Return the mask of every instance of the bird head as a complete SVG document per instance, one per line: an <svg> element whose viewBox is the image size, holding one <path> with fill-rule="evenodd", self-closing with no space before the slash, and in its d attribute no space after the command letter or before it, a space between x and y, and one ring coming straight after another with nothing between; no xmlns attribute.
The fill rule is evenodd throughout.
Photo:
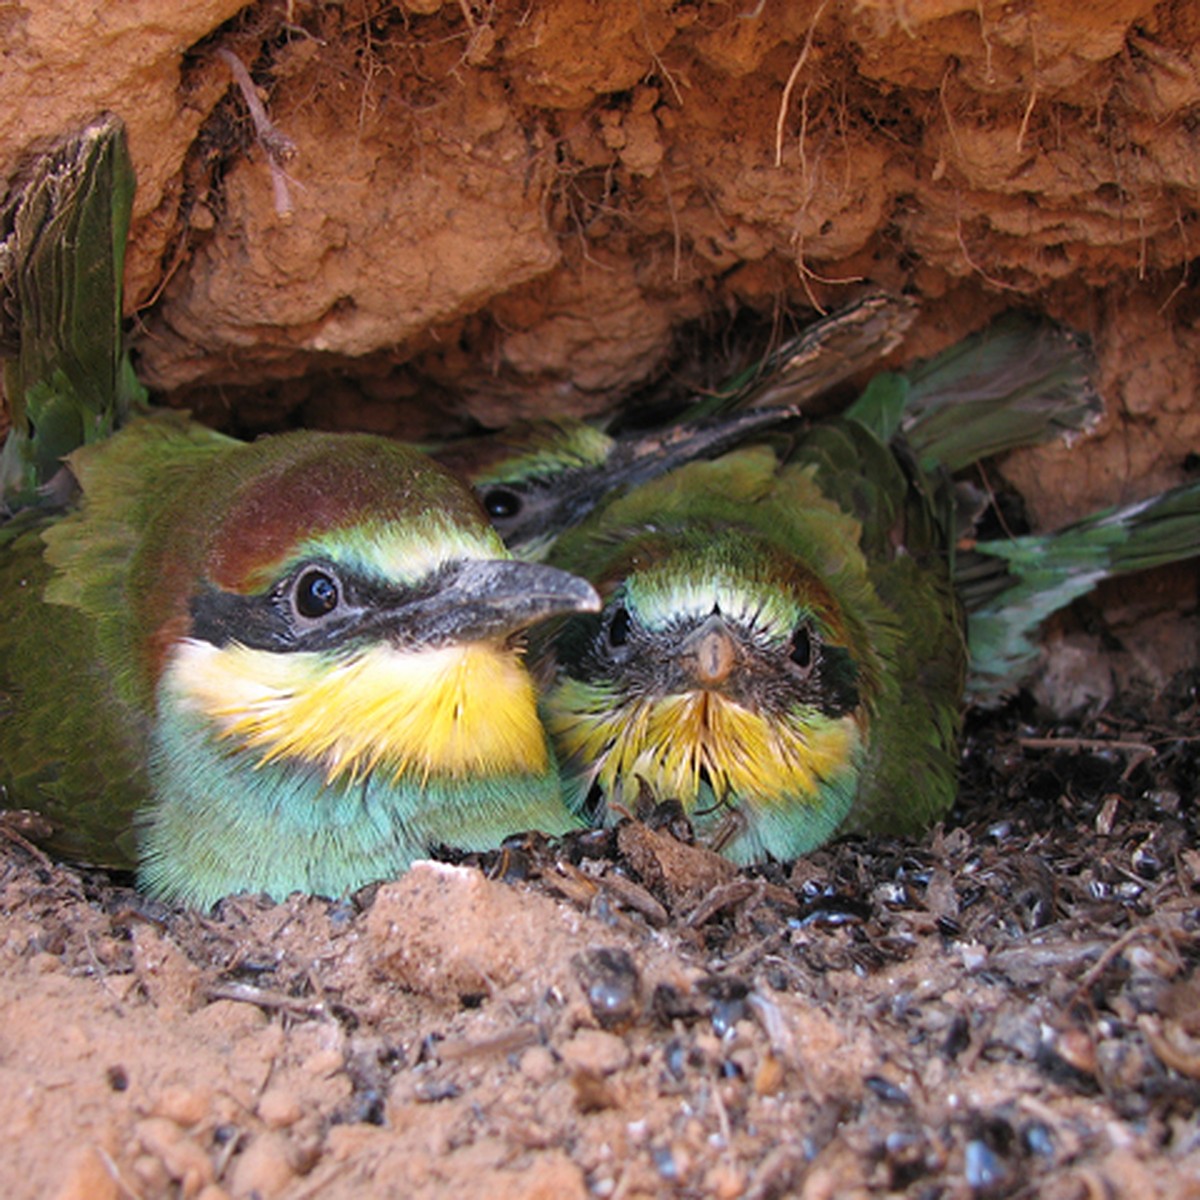
<svg viewBox="0 0 1200 1200"><path fill-rule="evenodd" d="M510 549L527 560L544 558L555 539L587 518L600 505L695 460L714 457L744 439L793 420L800 412L794 406L781 405L686 421L649 431L629 430L611 435L585 422L565 417L519 422L502 433L447 445L437 457L471 482L488 515Z"/></svg>
<svg viewBox="0 0 1200 1200"><path fill-rule="evenodd" d="M421 778L541 769L548 760L531 682L520 660L520 631L549 615L593 609L600 602L588 584L560 570L511 560L472 496L438 466L408 447L373 437L305 433L272 438L227 451L195 480L195 489L151 530L142 577L143 628L150 627L144 666L170 704L207 720L230 752L250 752L260 763L287 759L315 768L331 782L381 769L397 777L414 771Z"/></svg>
<svg viewBox="0 0 1200 1200"><path fill-rule="evenodd" d="M808 563L759 530L726 523L696 522L647 530L623 542L597 582L606 603L599 614L568 619L554 641L554 676L544 696L544 715L580 802L602 814L613 805L631 807L644 785L660 800L679 799L700 829L724 840L724 850L742 861L759 857L782 842L798 853L826 839L849 809L867 732L871 699L877 687L876 665L834 591Z"/></svg>

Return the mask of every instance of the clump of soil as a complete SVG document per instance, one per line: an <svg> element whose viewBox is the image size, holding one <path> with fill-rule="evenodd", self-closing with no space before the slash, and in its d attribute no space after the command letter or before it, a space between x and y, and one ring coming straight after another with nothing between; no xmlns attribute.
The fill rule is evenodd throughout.
<svg viewBox="0 0 1200 1200"><path fill-rule="evenodd" d="M140 372L158 394L236 432L301 425L380 430L418 439L549 412L608 416L668 375L711 383L752 328L758 347L872 285L913 294L925 310L893 362L933 353L1013 304L1056 315L1096 338L1109 414L1098 436L1070 451L1022 457L1013 467L1038 516L1049 523L1180 481L1184 454L1200 440L1200 347L1191 270L1200 200L1193 129L1200 94L1200 14L1188 0L1121 0L1101 6L968 0L727 4L700 0L548 0L537 4L284 0L210 0L185 6L154 0L117 12L67 0L52 10L14 8L1 19L9 54L0 107L0 179L40 144L107 108L126 120L139 183L126 280Z"/></svg>

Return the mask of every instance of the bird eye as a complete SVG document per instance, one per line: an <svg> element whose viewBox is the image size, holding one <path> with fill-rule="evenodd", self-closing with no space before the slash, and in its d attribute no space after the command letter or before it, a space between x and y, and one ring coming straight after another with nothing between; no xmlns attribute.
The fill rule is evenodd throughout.
<svg viewBox="0 0 1200 1200"><path fill-rule="evenodd" d="M613 646L622 646L629 641L629 610L623 604L612 615L612 619L608 624L608 645Z"/></svg>
<svg viewBox="0 0 1200 1200"><path fill-rule="evenodd" d="M613 647L622 647L628 642L631 620L628 610L622 605L615 610L608 627L607 633L609 644Z"/></svg>
<svg viewBox="0 0 1200 1200"><path fill-rule="evenodd" d="M339 604L339 590L337 580L324 570L313 569L307 571L300 576L295 586L294 599L296 610L303 618L316 619L329 614Z"/></svg>
<svg viewBox="0 0 1200 1200"><path fill-rule="evenodd" d="M807 626L802 624L797 628L793 634L789 656L792 662L801 669L807 669L812 663L813 650L811 638Z"/></svg>
<svg viewBox="0 0 1200 1200"><path fill-rule="evenodd" d="M487 514L494 519L512 518L520 512L522 505L521 497L510 489L502 487L493 487L483 493L482 501Z"/></svg>

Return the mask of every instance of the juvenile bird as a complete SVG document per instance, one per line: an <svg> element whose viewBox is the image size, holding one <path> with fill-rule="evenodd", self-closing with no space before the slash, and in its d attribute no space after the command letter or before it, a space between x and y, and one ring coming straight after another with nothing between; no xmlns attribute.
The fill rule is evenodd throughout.
<svg viewBox="0 0 1200 1200"><path fill-rule="evenodd" d="M1047 615L1111 574L1200 554L1200 484L1108 512L1054 535L979 545L956 566L956 495L939 463L960 465L999 446L1020 443L1070 405L1086 420L1093 402L1059 376L1048 371L1049 397L1024 387L1020 370L947 420L954 395L923 392L924 407L912 405L913 389L886 379L842 417L799 431L788 449L758 446L688 465L610 501L556 541L546 561L590 577L605 601L601 614L568 618L540 652L544 716L561 757L568 802L593 821L612 821L648 788L655 799L680 801L701 836L738 862L795 857L847 829L915 833L949 808L955 795L958 733L966 686L977 700L1016 686L1034 663L1036 629ZM894 433L907 421L913 446ZM979 616L967 621L963 601Z"/></svg>
<svg viewBox="0 0 1200 1200"><path fill-rule="evenodd" d="M518 422L502 430L445 444L435 451L436 458L473 485L491 520L516 555L533 561L546 556L557 537L586 518L597 506L689 462L712 457L801 415L803 403L894 349L918 312L913 301L884 293L869 293L782 343L763 358L705 395L693 396L671 422L650 428L629 428L615 433L573 417L552 417Z"/></svg>
<svg viewBox="0 0 1200 1200"><path fill-rule="evenodd" d="M115 434L115 406L131 373L120 343L120 256L132 183L119 124L109 119L38 163L34 179L9 210L7 309L19 349L5 382L14 431L6 447L7 494L16 513L0 533L0 793L6 806L36 809L50 821L49 848L83 862L137 867L140 884L153 895L204 906L233 891L341 893L397 872L438 844L481 850L522 828L560 833L579 823L562 802L555 761L541 725L518 634L542 617L598 607L591 585L555 568L513 561L468 489L418 451L378 437L300 432L243 444L169 411L133 417ZM70 442L68 488L42 489ZM79 368L84 333L96 333L97 351Z"/></svg>
<svg viewBox="0 0 1200 1200"><path fill-rule="evenodd" d="M951 803L955 786L955 749L967 657L961 614L950 573L950 494L857 423L837 420L806 434L786 463L768 446L736 451L712 462L690 464L614 502L557 543L552 558L589 575L606 602L599 616L568 619L543 653L543 714L561 757L567 801L593 821L608 821L633 806L644 786L659 800L679 800L700 836L738 862L795 857L827 841L854 813L857 826L907 828L922 825Z"/></svg>

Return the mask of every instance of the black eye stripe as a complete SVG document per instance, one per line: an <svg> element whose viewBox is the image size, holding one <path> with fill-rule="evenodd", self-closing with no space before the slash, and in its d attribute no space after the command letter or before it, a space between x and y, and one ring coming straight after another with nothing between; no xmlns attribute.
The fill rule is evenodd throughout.
<svg viewBox="0 0 1200 1200"><path fill-rule="evenodd" d="M203 587L189 602L193 636L219 646L235 641L250 648L291 651L323 648L344 644L347 638L372 637L379 621L395 626L394 613L405 604L436 593L442 582L438 573L411 586L392 584L355 573L352 568L311 560L293 567L264 592L248 595L223 591L210 585Z"/></svg>

